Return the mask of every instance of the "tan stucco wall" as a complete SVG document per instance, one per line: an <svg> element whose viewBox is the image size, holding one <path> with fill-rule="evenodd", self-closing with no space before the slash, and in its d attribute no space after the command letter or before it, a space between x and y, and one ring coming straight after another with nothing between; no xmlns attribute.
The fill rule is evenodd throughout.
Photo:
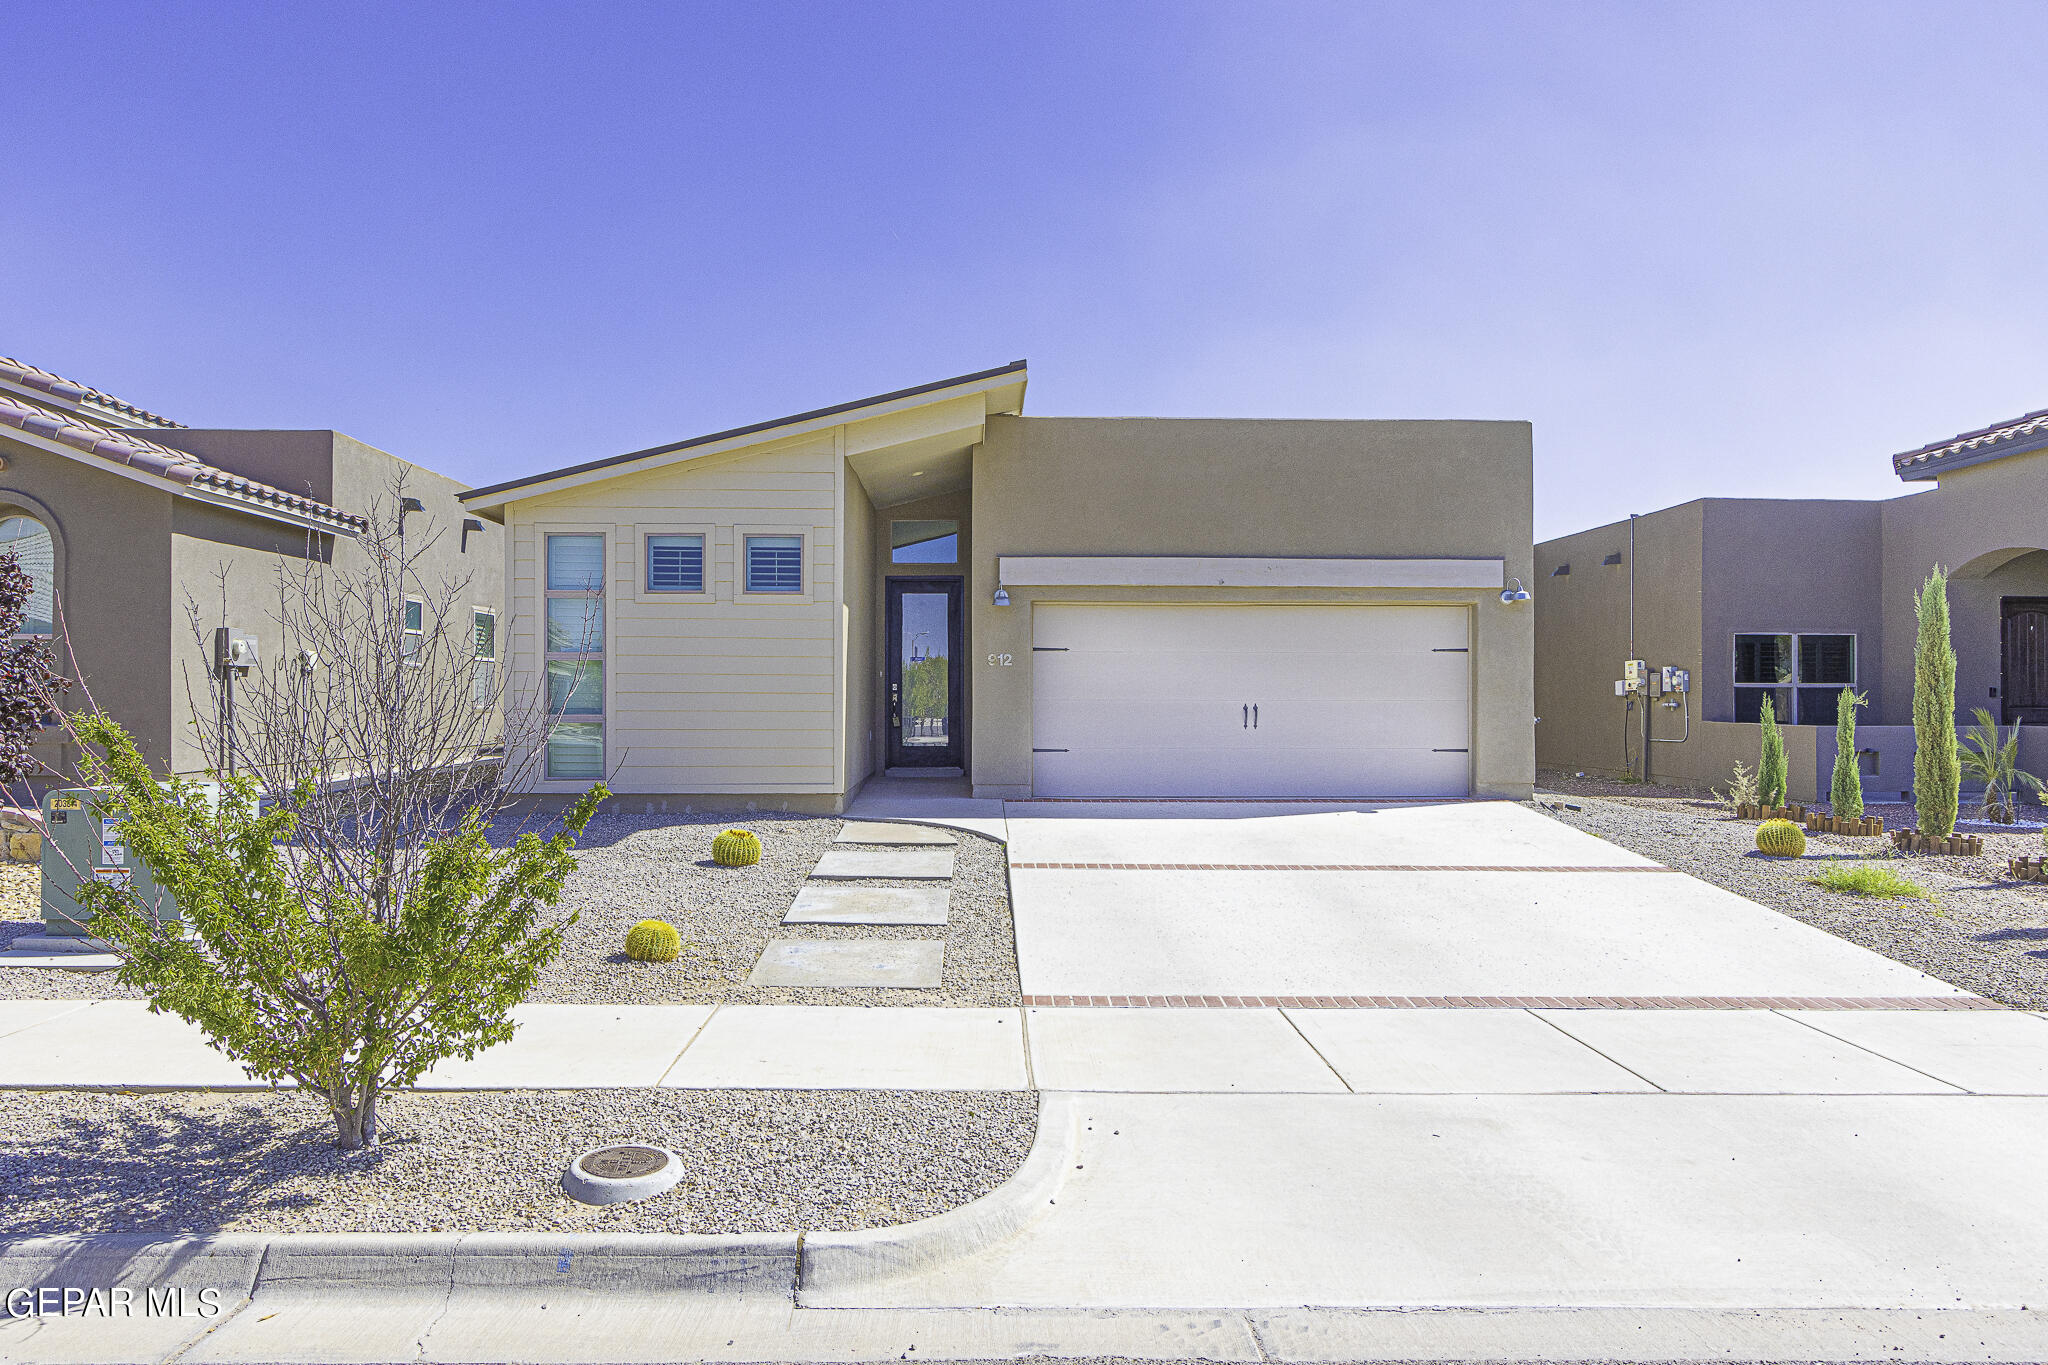
<svg viewBox="0 0 2048 1365"><path fill-rule="evenodd" d="M1640 747L1641 721L1612 690L1630 650L1630 524L1622 521L1543 543L1535 549L1535 673L1537 762L1540 768L1619 774L1628 767L1623 754L1635 755ZM1634 655L1654 665L1684 668L1701 678L1701 552L1705 503L1693 502L1634 519ZM1652 740L1677 740L1686 735L1683 715L1652 704ZM1652 743L1651 773L1686 762L1679 743ZM1602 562L1611 554L1621 557L1613 566Z"/></svg>
<svg viewBox="0 0 2048 1365"><path fill-rule="evenodd" d="M57 603L69 641L56 647L60 666L83 680L94 702L130 731L147 757L165 763L174 739L170 657L174 646L171 548L172 494L75 459L0 437L6 468L0 471L0 516L29 514L49 527L54 541ZM38 757L57 766L67 766L67 756L52 742L38 748ZM84 695L74 693L70 704L84 705Z"/></svg>
<svg viewBox="0 0 2048 1365"><path fill-rule="evenodd" d="M1914 603L1921 585L1937 562L1951 570L1952 637L1958 654L1957 702L1959 723L1968 724L1973 706L1997 709L1988 692L2000 679L1998 596L2048 596L2035 560L2017 560L1984 578L1980 557L1999 557L2005 551L2048 549L2048 450L2016 455L1943 474L1936 489L1881 503L1884 541L1883 612L1890 629L1882 655L1882 677L1887 699L1886 720L1910 724L1914 641Z"/></svg>
<svg viewBox="0 0 2048 1365"><path fill-rule="evenodd" d="M1474 612L1473 785L1478 793L1525 797L1534 780L1533 691L1534 618L1527 605L1507 606L1491 591L1012 588L1009 608L992 606L999 557L1030 555L1142 555L1320 557L1497 557L1534 592L1531 537L1531 434L1523 422L1377 422L994 417L973 463L970 619L971 773L977 794L1027 795L1031 784L1031 619L1034 602L1390 602L1470 605ZM987 663L990 654L1011 656L1009 668Z"/></svg>

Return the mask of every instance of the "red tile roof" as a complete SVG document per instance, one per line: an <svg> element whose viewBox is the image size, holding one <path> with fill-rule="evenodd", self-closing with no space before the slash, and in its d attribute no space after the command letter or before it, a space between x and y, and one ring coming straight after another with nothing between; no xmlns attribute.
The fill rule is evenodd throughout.
<svg viewBox="0 0 2048 1365"><path fill-rule="evenodd" d="M138 419L140 424L176 428L184 425L113 397L99 390L75 382L15 359L0 356L0 379L47 394L72 404L88 402L121 415Z"/></svg>
<svg viewBox="0 0 2048 1365"><path fill-rule="evenodd" d="M2008 421L1965 433L1893 456L1894 472L1908 481L1933 478L1942 470L1986 461L2041 448L2048 443L2048 408Z"/></svg>
<svg viewBox="0 0 2048 1365"><path fill-rule="evenodd" d="M367 527L367 520L311 499L216 468L187 453L160 445L131 432L119 432L74 415L60 414L0 394L0 427L12 428L157 477L180 486L197 488L223 495L229 500L279 510L340 530L359 532Z"/></svg>

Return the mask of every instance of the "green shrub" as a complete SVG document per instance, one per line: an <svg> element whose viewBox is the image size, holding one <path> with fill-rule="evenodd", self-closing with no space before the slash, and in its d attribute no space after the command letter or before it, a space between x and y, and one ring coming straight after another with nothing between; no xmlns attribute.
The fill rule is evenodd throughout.
<svg viewBox="0 0 2048 1365"><path fill-rule="evenodd" d="M2041 780L2017 766L2021 726L2016 722L2009 736L2002 736L1994 717L1984 707L1974 708L1975 723L1965 736L1958 756L1962 771L1983 786L1979 817L1995 823L2010 824L2017 822L2021 787L2025 787L2038 794L2045 790Z"/></svg>
<svg viewBox="0 0 2048 1365"><path fill-rule="evenodd" d="M677 929L664 921L649 919L634 924L627 937L625 947L626 957L635 961L663 963L675 961L681 952L681 938Z"/></svg>
<svg viewBox="0 0 2048 1365"><path fill-rule="evenodd" d="M1760 824L1755 837L1756 846L1760 852L1772 857L1798 857L1804 855L1806 844L1804 829L1787 819L1770 819Z"/></svg>
<svg viewBox="0 0 2048 1365"><path fill-rule="evenodd" d="M1957 745L1955 703L1956 656L1951 643L1945 571L1937 565L1922 588L1915 607L1918 629L1912 714L1915 733L1914 792L1918 833L1936 838L1953 833L1959 805L1961 768Z"/></svg>
<svg viewBox="0 0 2048 1365"><path fill-rule="evenodd" d="M1839 696L1836 729L1837 751L1831 783L1830 800L1832 816L1846 820L1860 819L1865 813L1855 741L1855 710L1866 702L1865 697L1846 687Z"/></svg>
<svg viewBox="0 0 2048 1365"><path fill-rule="evenodd" d="M757 864L762 856L762 847L757 835L743 829L728 829L717 835L712 844L712 858L719 866L734 867Z"/></svg>
<svg viewBox="0 0 2048 1365"><path fill-rule="evenodd" d="M1854 863L1830 867L1808 880L1824 889L1841 893L1893 899L1933 899L1928 890L1881 863Z"/></svg>
<svg viewBox="0 0 2048 1365"><path fill-rule="evenodd" d="M1787 781L1787 764L1782 735L1778 727L1773 700L1767 693L1762 699L1759 719L1762 739L1761 755L1758 771L1758 786L1761 803L1768 807L1783 806Z"/></svg>
<svg viewBox="0 0 2048 1365"><path fill-rule="evenodd" d="M1714 794L1729 807L1731 813L1738 813L1742 807L1756 805L1760 802L1756 773L1738 760L1733 767L1733 771L1728 787L1724 790L1717 790Z"/></svg>

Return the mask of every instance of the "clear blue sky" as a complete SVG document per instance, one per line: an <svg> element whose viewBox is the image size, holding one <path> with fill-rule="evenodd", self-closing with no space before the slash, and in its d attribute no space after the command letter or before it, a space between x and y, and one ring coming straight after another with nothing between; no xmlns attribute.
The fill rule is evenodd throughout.
<svg viewBox="0 0 2048 1365"><path fill-rule="evenodd" d="M1702 495L1889 496L1888 453L2048 403L2048 84L2039 75L2048 5L1411 3L729 4L42 3L9 12L0 110L14 170L0 199L0 349L200 426L333 426L476 484L1029 357L1033 413L1526 418L1535 423L1539 537Z"/></svg>

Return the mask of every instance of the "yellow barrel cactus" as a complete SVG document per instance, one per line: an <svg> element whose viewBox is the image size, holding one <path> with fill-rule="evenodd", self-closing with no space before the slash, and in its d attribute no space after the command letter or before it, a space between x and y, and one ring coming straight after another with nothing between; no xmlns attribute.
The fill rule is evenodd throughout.
<svg viewBox="0 0 2048 1365"><path fill-rule="evenodd" d="M628 958L637 961L663 963L675 961L680 953L682 944L678 929L664 921L650 919L639 922L632 927L626 939L625 951Z"/></svg>
<svg viewBox="0 0 2048 1365"><path fill-rule="evenodd" d="M721 866L739 867L758 863L762 855L762 847L757 835L745 829L728 829L717 835L712 844L712 855L714 862Z"/></svg>
<svg viewBox="0 0 2048 1365"><path fill-rule="evenodd" d="M1805 832L1798 824L1786 819L1772 819L1761 822L1754 837L1758 850L1770 857L1798 857L1804 854L1806 846Z"/></svg>

